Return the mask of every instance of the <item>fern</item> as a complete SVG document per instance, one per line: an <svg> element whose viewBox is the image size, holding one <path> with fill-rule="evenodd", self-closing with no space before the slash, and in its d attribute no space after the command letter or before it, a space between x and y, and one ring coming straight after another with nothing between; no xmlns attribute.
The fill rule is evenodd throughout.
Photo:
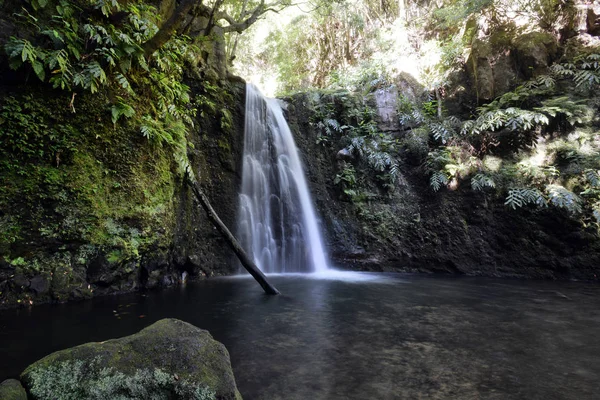
<svg viewBox="0 0 600 400"><path fill-rule="evenodd" d="M111 111L111 119L114 125L119 120L121 116L125 116L126 118L130 118L134 116L135 112L134 108L124 102L122 98L119 97L117 103L112 106Z"/></svg>
<svg viewBox="0 0 600 400"><path fill-rule="evenodd" d="M35 26L35 34L24 37L12 37L4 46L12 69L30 68L41 81L48 81L55 88L70 90L77 87L95 94L109 86L115 88L116 100L109 107L112 122L117 123L122 117L133 118L145 136L154 140L163 138L170 143L179 143L173 136L177 130L175 120L192 125L192 117L196 109L190 106L189 88L182 81L184 62L193 58L190 53L199 51L190 38L183 36L174 36L147 60L141 46L158 31L156 9L142 2L121 2L117 0L93 0L89 2L79 2L47 0L29 0L29 4L35 10L44 6L48 12L30 14L26 3L23 9L24 24ZM119 11L123 11L126 17L118 26L112 24L108 17ZM87 5L94 7L101 13L91 13L89 9L79 8ZM147 110L146 114L133 112L139 105ZM163 122L149 124L145 117ZM85 23L81 23L82 16L87 14ZM134 82L140 97L132 88ZM122 97L128 97L127 104L122 101Z"/></svg>
<svg viewBox="0 0 600 400"><path fill-rule="evenodd" d="M436 192L442 187L447 185L449 181L447 173L444 171L435 171L430 178L430 185L435 192Z"/></svg>
<svg viewBox="0 0 600 400"><path fill-rule="evenodd" d="M600 171L591 169L588 169L584 171L584 175L586 179L589 183L592 188L600 188Z"/></svg>
<svg viewBox="0 0 600 400"><path fill-rule="evenodd" d="M401 126L413 125L417 126L425 122L426 119L419 109L413 109L405 112L400 112L398 115L398 121Z"/></svg>
<svg viewBox="0 0 600 400"><path fill-rule="evenodd" d="M548 125L550 121L547 115L538 111L532 111L514 107L510 107L506 109L491 110L486 111L475 120L464 121L460 131L461 135L478 135L484 132L489 131L493 132L504 128L513 131L530 131L535 127L541 125Z"/></svg>
<svg viewBox="0 0 600 400"><path fill-rule="evenodd" d="M586 70L582 70L575 73L574 80L577 87L583 86L589 88L594 86L600 84L600 75L599 71Z"/></svg>
<svg viewBox="0 0 600 400"><path fill-rule="evenodd" d="M486 188L493 188L497 187L493 179L485 174L479 173L474 176L471 180L471 187L476 191L482 191Z"/></svg>
<svg viewBox="0 0 600 400"><path fill-rule="evenodd" d="M600 202L595 202L597 203L593 204L592 209L593 216L594 216L598 224L600 224Z"/></svg>
<svg viewBox="0 0 600 400"><path fill-rule="evenodd" d="M324 120L325 128L327 132L328 135L334 132L341 133L343 129L339 122L337 120L330 118L328 118Z"/></svg>
<svg viewBox="0 0 600 400"><path fill-rule="evenodd" d="M546 206L547 202L544 196L538 189L532 188L513 188L508 191L508 195L506 199L504 204L514 209L522 207L528 204L533 204L539 206Z"/></svg>
<svg viewBox="0 0 600 400"><path fill-rule="evenodd" d="M542 101L542 107L533 108L534 110L545 114L551 117L555 117L560 114L564 116L571 125L584 122L588 108L584 101L574 101L565 96L559 96Z"/></svg>
<svg viewBox="0 0 600 400"><path fill-rule="evenodd" d="M432 122L427 125L433 136L435 140L442 142L442 144L446 144L450 139L452 137L456 135L455 126L454 120L445 120L441 122Z"/></svg>
<svg viewBox="0 0 600 400"><path fill-rule="evenodd" d="M582 211L581 204L581 199L576 195L562 186L558 185L548 185L546 189L551 204L557 207L565 209L571 213L579 213Z"/></svg>
<svg viewBox="0 0 600 400"><path fill-rule="evenodd" d="M588 107L582 102L576 102L565 96L555 97L544 100L541 107L533 107L528 110L527 105L535 102L535 98L551 96L556 88L556 79L573 79L576 87L592 88L600 85L600 54L592 54L585 57L578 57L571 63L555 64L550 69L550 74L539 76L518 87L514 91L506 93L488 104L477 109L478 115L476 119L464 122L460 130L460 135L479 135L486 132L494 132L504 128L513 131L530 131L536 127L550 125L550 119L563 114L571 125L583 122Z"/></svg>

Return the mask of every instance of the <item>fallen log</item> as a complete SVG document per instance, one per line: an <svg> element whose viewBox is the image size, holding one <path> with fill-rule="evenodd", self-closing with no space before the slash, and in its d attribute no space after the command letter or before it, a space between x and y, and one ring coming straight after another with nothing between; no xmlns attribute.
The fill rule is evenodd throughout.
<svg viewBox="0 0 600 400"><path fill-rule="evenodd" d="M219 217L211 205L208 198L204 193L198 183L193 180L188 171L186 174L186 182L191 188L196 198L207 214L209 219L225 239L244 267L262 287L266 294L275 295L281 293L267 281L266 277L244 250L240 244Z"/></svg>

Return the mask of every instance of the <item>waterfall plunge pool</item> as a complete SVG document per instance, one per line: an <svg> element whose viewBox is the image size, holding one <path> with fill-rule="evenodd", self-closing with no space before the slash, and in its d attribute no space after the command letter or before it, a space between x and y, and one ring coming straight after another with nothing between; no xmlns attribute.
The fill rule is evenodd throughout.
<svg viewBox="0 0 600 400"><path fill-rule="evenodd" d="M181 287L151 292L98 298L79 303L39 306L29 309L0 311L0 380L18 374L30 363L53 351L84 343L129 335L162 318L179 318L207 330L228 348L239 389L245 399L487 399L598 399L600 371L600 286L594 284L517 281L480 278L427 276L404 274L356 273L332 272L329 276L309 275L271 275L270 280L284 293L279 296L266 296L251 278L215 278Z"/></svg>

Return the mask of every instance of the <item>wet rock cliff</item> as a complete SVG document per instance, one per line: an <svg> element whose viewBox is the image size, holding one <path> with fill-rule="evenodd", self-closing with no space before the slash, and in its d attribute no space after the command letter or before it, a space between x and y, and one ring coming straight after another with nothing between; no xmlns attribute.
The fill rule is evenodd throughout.
<svg viewBox="0 0 600 400"><path fill-rule="evenodd" d="M287 114L303 159L334 266L359 270L436 272L488 276L528 278L598 280L600 276L600 241L594 230L586 229L567 213L560 210L525 208L513 210L504 205L504 199L494 194L476 192L466 185L436 192L431 189L422 165L414 162L404 149L400 155L400 177L392 190L383 190L373 175L365 174L357 178L365 195L356 201L349 200L335 180L347 163L353 163L360 173L360 164L346 151L347 141L342 134L331 135L324 143L315 123L315 100L313 95L303 94L288 99ZM319 101L334 101L326 96Z"/></svg>

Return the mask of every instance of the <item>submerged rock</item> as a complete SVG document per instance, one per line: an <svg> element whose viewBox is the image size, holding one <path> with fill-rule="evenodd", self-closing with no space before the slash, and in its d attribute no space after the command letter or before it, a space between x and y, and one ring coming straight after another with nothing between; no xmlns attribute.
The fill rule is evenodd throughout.
<svg viewBox="0 0 600 400"><path fill-rule="evenodd" d="M89 399L114 398L131 399L143 398L239 400L241 396L237 389L227 350L222 344L214 340L208 331L200 329L188 323L174 319L163 319L133 335L101 342L89 343L54 353L29 366L21 375L22 381L34 399L55 399L58 393Z"/></svg>
<svg viewBox="0 0 600 400"><path fill-rule="evenodd" d="M19 381L15 379L8 379L0 383L0 400L27 400L27 394L25 390Z"/></svg>

